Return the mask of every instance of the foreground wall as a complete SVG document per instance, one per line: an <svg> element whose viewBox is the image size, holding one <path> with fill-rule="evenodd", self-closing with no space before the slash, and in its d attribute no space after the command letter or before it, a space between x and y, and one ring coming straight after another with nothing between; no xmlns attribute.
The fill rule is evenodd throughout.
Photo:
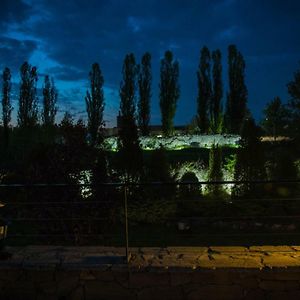
<svg viewBox="0 0 300 300"><path fill-rule="evenodd" d="M191 271L178 269L162 271L146 270L130 272L119 268L103 271L95 269L75 270L65 270L55 269L51 270L23 269L2 269L0 273L1 299L11 300L26 299L60 299L84 299L88 300L113 299L192 299L290 299L300 299L300 269L252 270L243 269L209 270L199 270Z"/></svg>
<svg viewBox="0 0 300 300"><path fill-rule="evenodd" d="M124 264L124 248L90 247L27 246L28 247L7 249L12 255L11 259L0 261L0 300L32 300L64 300L68 299L81 300L148 299L196 300L223 299L300 299L300 246L224 247L185 247L151 248L130 248L131 256L129 265Z"/></svg>

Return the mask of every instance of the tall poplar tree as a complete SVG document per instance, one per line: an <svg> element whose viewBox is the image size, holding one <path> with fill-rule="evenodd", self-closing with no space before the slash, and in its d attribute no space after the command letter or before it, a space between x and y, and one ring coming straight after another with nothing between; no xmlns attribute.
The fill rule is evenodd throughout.
<svg viewBox="0 0 300 300"><path fill-rule="evenodd" d="M180 90L178 81L179 75L179 66L178 62L173 60L173 53L170 51L166 51L164 57L161 61L160 74L160 105L162 121L162 130L164 135L168 136L172 134L174 130L174 118L176 110L177 104L180 94Z"/></svg>
<svg viewBox="0 0 300 300"><path fill-rule="evenodd" d="M123 77L120 86L120 117L121 121L120 123L118 143L120 166L125 175L125 180L135 180L140 176L142 165L142 152L139 143L137 127L135 117L136 80L137 78L137 67L134 54L127 54L124 60L122 73Z"/></svg>
<svg viewBox="0 0 300 300"><path fill-rule="evenodd" d="M150 111L151 89L152 76L151 73L151 57L150 53L145 53L142 58L141 65L139 70L138 81L139 92L138 111L138 121L141 132L144 137L149 134Z"/></svg>
<svg viewBox="0 0 300 300"><path fill-rule="evenodd" d="M57 106L56 106L58 94L57 90L55 86L53 78L52 79L47 75L46 75L44 80L43 95L43 104L42 119L43 125L48 126L46 127L53 126L55 123L55 118L57 111Z"/></svg>
<svg viewBox="0 0 300 300"><path fill-rule="evenodd" d="M245 84L245 63L244 59L242 55L237 49L236 45L230 45L228 49L228 59L229 81L229 91L227 96L226 113L225 119L227 131L234 134L240 134L241 127L244 119L247 113L247 101L248 93L247 88Z"/></svg>
<svg viewBox="0 0 300 300"><path fill-rule="evenodd" d="M222 58L220 50L216 50L212 52L213 67L212 71L213 83L213 92L212 99L210 107L210 126L212 133L221 133L222 131L223 120L222 111L222 105L221 103L223 95L222 69L222 67L221 58Z"/></svg>
<svg viewBox="0 0 300 300"><path fill-rule="evenodd" d="M27 128L32 127L36 125L38 121L37 93L36 84L38 79L36 67L32 67L27 61L21 67L20 71L21 79L19 100L18 123L19 127L23 128Z"/></svg>
<svg viewBox="0 0 300 300"><path fill-rule="evenodd" d="M100 67L98 63L94 63L92 66L92 69L89 74L90 80L90 93L88 90L85 98L88 117L88 132L90 136L91 144L94 145L98 142L100 142L101 136L100 130L104 125L103 115L105 103L104 102L104 96L103 87L104 79Z"/></svg>
<svg viewBox="0 0 300 300"><path fill-rule="evenodd" d="M205 45L201 50L199 67L197 72L198 86L197 108L198 118L198 126L201 133L208 133L209 127L209 112L211 109L211 100L212 94L211 79L210 62L211 58L209 49Z"/></svg>
<svg viewBox="0 0 300 300"><path fill-rule="evenodd" d="M5 145L7 145L9 136L9 124L11 120L11 115L12 109L10 97L11 91L11 74L10 69L6 67L3 71L2 77L3 81L2 92L2 117L3 121L4 139Z"/></svg>

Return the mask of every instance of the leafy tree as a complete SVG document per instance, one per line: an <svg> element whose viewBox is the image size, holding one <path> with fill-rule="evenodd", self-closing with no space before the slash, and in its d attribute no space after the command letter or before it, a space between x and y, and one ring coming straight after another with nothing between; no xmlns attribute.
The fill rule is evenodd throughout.
<svg viewBox="0 0 300 300"><path fill-rule="evenodd" d="M141 66L139 71L138 80L139 93L138 112L138 121L141 132L143 136L149 135L150 108L151 92L151 83L152 79L151 70L151 56L149 53L145 53L142 58Z"/></svg>
<svg viewBox="0 0 300 300"><path fill-rule="evenodd" d="M275 97L274 99L267 104L265 109L263 111L264 117L262 121L262 126L266 133L272 135L275 139L278 135L286 133L286 128L289 122L289 112L287 108L283 105L280 98L279 97Z"/></svg>
<svg viewBox="0 0 300 300"><path fill-rule="evenodd" d="M91 140L91 144L94 145L100 141L101 137L99 131L104 125L103 117L104 107L104 100L103 85L104 81L99 64L95 62L92 66L92 69L89 74L91 87L91 92L87 91L87 94L85 98L88 117L88 131Z"/></svg>
<svg viewBox="0 0 300 300"><path fill-rule="evenodd" d="M186 183L185 185L181 185L179 191L179 198L183 200L184 201L187 199L191 200L195 199L196 200L200 200L198 199L202 197L201 185L200 187L199 181L195 173L191 172L187 172L182 176L181 181L182 183ZM188 183L196 183L194 184L186 184ZM184 207L181 209L185 210Z"/></svg>
<svg viewBox="0 0 300 300"><path fill-rule="evenodd" d="M109 178L108 177L107 162L107 158L104 151L101 149L94 149L98 151L94 154L95 160L92 167L92 176L91 180L93 185L93 194L96 199L105 199L108 194L109 194L109 190L104 186L99 185L100 183L104 183L108 182Z"/></svg>
<svg viewBox="0 0 300 300"><path fill-rule="evenodd" d="M235 45L230 45L228 49L228 53L229 87L229 92L227 95L226 111L225 120L228 133L240 134L241 127L244 119L247 113L247 99L248 93L247 88L245 84L245 63L244 59L242 55L237 49Z"/></svg>
<svg viewBox="0 0 300 300"><path fill-rule="evenodd" d="M175 194L174 186L166 184L174 181L171 175L170 162L169 164L167 153L163 146L159 146L161 147L151 152L150 160L148 168L147 168L149 172L148 176L150 181L155 182L161 182L163 185L154 186L150 186L146 194L152 194L153 198L159 199L163 198L167 199L171 199Z"/></svg>
<svg viewBox="0 0 300 300"><path fill-rule="evenodd" d="M180 94L180 90L178 81L179 73L179 66L178 62L173 60L173 53L170 51L166 51L164 57L161 61L160 74L160 105L162 120L162 130L164 135L168 136L172 134L174 130L173 120L175 115L177 103Z"/></svg>
<svg viewBox="0 0 300 300"><path fill-rule="evenodd" d="M151 181L156 182L170 182L172 181L172 177L170 171L170 166L165 148L162 147L164 146L160 146L160 148L156 149L151 152L150 163L148 168L149 172L149 177Z"/></svg>
<svg viewBox="0 0 300 300"><path fill-rule="evenodd" d="M217 146L213 145L210 150L209 155L209 164L208 181L222 181L223 179L222 164L222 149ZM222 186L218 184L210 184L209 186L208 184L208 189L209 193L213 196L219 196L222 191Z"/></svg>
<svg viewBox="0 0 300 300"><path fill-rule="evenodd" d="M259 138L258 129L253 118L251 116L244 118L243 124L241 130L241 137L240 148L237 149L236 163L235 168L234 179L237 181L249 181L264 180L266 177L265 163L264 150ZM237 184L234 189L234 195L238 196L245 195L261 197L262 193L261 186L254 184L249 183L245 184Z"/></svg>
<svg viewBox="0 0 300 300"><path fill-rule="evenodd" d="M270 153L270 158L268 162L268 173L270 180L276 180L280 181L291 180L298 180L297 168L295 163L297 150L291 151L291 149L279 144L275 144L269 153ZM274 184L270 187L269 191L272 196L281 197L289 197L295 194L299 188L299 184L295 183L286 183L282 182Z"/></svg>
<svg viewBox="0 0 300 300"><path fill-rule="evenodd" d="M288 91L291 97L290 101L289 102L289 107L291 108L292 118L292 126L294 130L294 134L295 134L295 132L298 137L300 134L300 69L294 73L294 77L292 81L287 84Z"/></svg>
<svg viewBox="0 0 300 300"><path fill-rule="evenodd" d="M21 67L20 71L21 75L21 79L19 101L18 124L21 128L27 128L32 127L36 125L38 121L37 95L36 84L38 79L36 67L32 67L27 61Z"/></svg>
<svg viewBox="0 0 300 300"><path fill-rule="evenodd" d="M210 123L211 131L214 133L221 133L222 131L223 120L221 102L223 95L222 69L221 58L222 58L220 50L216 50L212 52L213 67L212 71L213 79L213 92L212 99L210 107Z"/></svg>
<svg viewBox="0 0 300 300"><path fill-rule="evenodd" d="M137 179L141 173L142 159L142 152L139 143L138 134L135 117L135 101L136 87L137 67L133 53L126 55L124 61L122 73L123 73L123 79L120 86L120 115L121 121L118 140L118 151L120 166L124 173L126 181Z"/></svg>
<svg viewBox="0 0 300 300"><path fill-rule="evenodd" d="M201 133L208 133L209 127L209 115L212 111L211 101L212 95L211 77L210 68L211 68L210 63L211 57L209 49L207 47L203 47L201 51L199 68L197 72L198 84L198 96L197 100L198 104L198 125Z"/></svg>
<svg viewBox="0 0 300 300"><path fill-rule="evenodd" d="M294 79L290 82L287 84L288 90L289 93L292 98L292 100L295 106L298 106L299 110L300 108L300 69L294 73Z"/></svg>
<svg viewBox="0 0 300 300"><path fill-rule="evenodd" d="M57 90L55 86L53 78L52 79L47 75L46 74L45 78L43 90L43 105L42 118L43 124L47 127L54 126L55 122L55 118L57 111L57 106L56 106L58 94Z"/></svg>
<svg viewBox="0 0 300 300"><path fill-rule="evenodd" d="M195 115L187 125L186 127L186 131L190 134L194 134L199 132L198 121L198 117L196 116Z"/></svg>
<svg viewBox="0 0 300 300"><path fill-rule="evenodd" d="M8 142L9 130L9 124L11 120L11 115L12 109L10 97L11 89L11 74L10 69L6 67L3 72L2 77L3 81L2 92L2 117L3 121L4 137L5 144L6 146Z"/></svg>

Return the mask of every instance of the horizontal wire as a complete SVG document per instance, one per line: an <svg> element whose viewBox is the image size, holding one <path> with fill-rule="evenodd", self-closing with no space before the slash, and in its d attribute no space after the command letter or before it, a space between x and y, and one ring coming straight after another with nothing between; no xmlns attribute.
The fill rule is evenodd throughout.
<svg viewBox="0 0 300 300"><path fill-rule="evenodd" d="M209 185L214 184L238 184L236 185L245 184L270 184L275 183L279 184L290 183L300 183L299 178L294 180L245 180L237 181L233 180L225 181L203 181L193 182L189 181L177 182L134 182L126 182L128 183L121 182L99 183L95 184L87 183L76 184L64 183L30 183L26 184L22 183L0 184L0 188L9 187L15 188L19 188L23 187L25 188L42 187L89 187L112 186L118 187L141 186L151 186L174 185L172 186L180 185L200 185L205 184Z"/></svg>
<svg viewBox="0 0 300 300"><path fill-rule="evenodd" d="M193 200L187 199L182 200L178 199L173 202L178 204L187 203L192 203L199 202L199 204L206 202L210 203L214 202L218 203L222 202L228 204L245 204L250 201L258 201L256 202L265 201L283 202L286 201L300 201L300 198L251 198L243 199L245 198L227 199L200 199ZM5 206L10 205L8 206L15 205L40 205L53 204L58 205L65 204L72 205L99 204L114 203L123 201L123 199L118 199L116 200L97 200L67 201L33 201L25 202L27 201L7 202L2 202Z"/></svg>
<svg viewBox="0 0 300 300"><path fill-rule="evenodd" d="M300 219L300 215L290 216L279 215L275 216L232 216L234 217L228 216L224 216L202 217L180 217L177 219L168 218L170 219L163 219L166 221L174 221L189 220L193 219L198 220L205 220L209 221L214 219L217 220L219 219L224 220L233 220L254 219L283 219L281 218L288 219ZM7 217L4 219L11 221L71 221L75 220L92 221L104 220L108 220L108 218L92 218L88 217L84 218L83 217L79 218L11 218ZM130 221L130 216L129 219Z"/></svg>
<svg viewBox="0 0 300 300"><path fill-rule="evenodd" d="M205 236L203 237L212 236L242 236L246 235L249 236L253 235L258 236L268 236L285 235L296 236L300 236L300 232L295 233L287 232L278 232L274 233L270 232L271 233L265 232L266 233L260 232L254 232L252 233L246 232L244 233L212 233L198 234L194 234L184 233L185 238L189 236L194 237L200 237ZM114 237L118 237L121 235L115 234L73 234L68 233L64 234L11 234L6 237L12 237L58 237L62 236L64 237L68 236L72 237L77 236L97 236ZM156 240L155 238L147 239L149 240L143 239L130 239L131 242L140 241L147 241ZM156 239L158 240L159 238Z"/></svg>

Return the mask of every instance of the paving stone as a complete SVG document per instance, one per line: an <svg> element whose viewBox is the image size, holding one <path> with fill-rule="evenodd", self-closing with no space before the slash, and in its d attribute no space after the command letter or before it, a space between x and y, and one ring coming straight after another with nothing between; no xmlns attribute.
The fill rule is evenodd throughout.
<svg viewBox="0 0 300 300"><path fill-rule="evenodd" d="M273 252L273 254L265 255L263 258L263 264L268 267L293 267L298 266L300 265L300 261L292 257L290 256L292 255L286 255L278 253L274 254Z"/></svg>
<svg viewBox="0 0 300 300"><path fill-rule="evenodd" d="M228 246L224 247L218 246L213 246L209 247L209 249L214 252L223 253L225 254L229 252L230 253L237 253L235 252L242 253L249 252L249 249L247 247L233 246Z"/></svg>
<svg viewBox="0 0 300 300"><path fill-rule="evenodd" d="M260 272L261 273L257 274L257 277L263 280L277 280L288 281L292 280L296 281L300 281L300 270L299 268L295 270L291 268L277 268L268 271Z"/></svg>
<svg viewBox="0 0 300 300"><path fill-rule="evenodd" d="M127 289L118 284L113 282L107 283L103 283L95 281L87 281L84 286L85 292L85 299L88 300L106 300L117 299L121 300L126 299L134 299L135 295L135 292L129 289Z"/></svg>
<svg viewBox="0 0 300 300"><path fill-rule="evenodd" d="M288 281L270 280L264 280L259 283L259 287L264 290L279 291L291 290L295 290L299 289L299 282L297 281Z"/></svg>
<svg viewBox="0 0 300 300"><path fill-rule="evenodd" d="M245 293L244 297L241 299L246 300L266 300L265 296L266 292L264 290L258 289L252 289L250 290L246 290Z"/></svg>
<svg viewBox="0 0 300 300"><path fill-rule="evenodd" d="M259 257L254 257L246 255L242 256L237 256L221 254L212 254L210 255L205 255L201 256L198 260L198 265L199 267L216 269L214 268L262 268L263 266Z"/></svg>
<svg viewBox="0 0 300 300"><path fill-rule="evenodd" d="M134 272L129 275L129 287L132 288L141 288L155 286L164 286L170 285L170 274L167 272L160 273L144 272Z"/></svg>
<svg viewBox="0 0 300 300"><path fill-rule="evenodd" d="M193 273L189 272L180 272L172 271L174 272L170 272L170 285L172 286L176 286L185 285L191 282L192 280Z"/></svg>
<svg viewBox="0 0 300 300"><path fill-rule="evenodd" d="M138 300L151 300L155 299L174 300L182 300L183 298L182 289L178 287L171 287L173 288L167 287L152 287L154 288L150 288L142 289L138 294Z"/></svg>
<svg viewBox="0 0 300 300"><path fill-rule="evenodd" d="M251 251L268 252L292 252L295 250L290 246L284 246L286 245L280 246L271 246L265 245L267 246L251 246L249 249L250 253Z"/></svg>
<svg viewBox="0 0 300 300"><path fill-rule="evenodd" d="M168 247L167 249L171 254L176 253L174 254L186 253L184 254L191 253L192 253L196 255L200 255L204 253L207 253L208 249L208 247Z"/></svg>
<svg viewBox="0 0 300 300"><path fill-rule="evenodd" d="M55 274L55 281L57 284L57 290L58 294L63 295L67 295L71 293L74 289L80 285L80 281L79 279L80 273L77 269L77 271L56 271Z"/></svg>
<svg viewBox="0 0 300 300"><path fill-rule="evenodd" d="M237 285L206 285L204 286L193 286L190 291L187 291L187 300L197 300L201 299L210 300L218 300L237 299L241 299L244 295L244 293L243 288Z"/></svg>
<svg viewBox="0 0 300 300"><path fill-rule="evenodd" d="M82 270L80 273L79 278L81 281L92 280L96 280L96 277L91 270Z"/></svg>

